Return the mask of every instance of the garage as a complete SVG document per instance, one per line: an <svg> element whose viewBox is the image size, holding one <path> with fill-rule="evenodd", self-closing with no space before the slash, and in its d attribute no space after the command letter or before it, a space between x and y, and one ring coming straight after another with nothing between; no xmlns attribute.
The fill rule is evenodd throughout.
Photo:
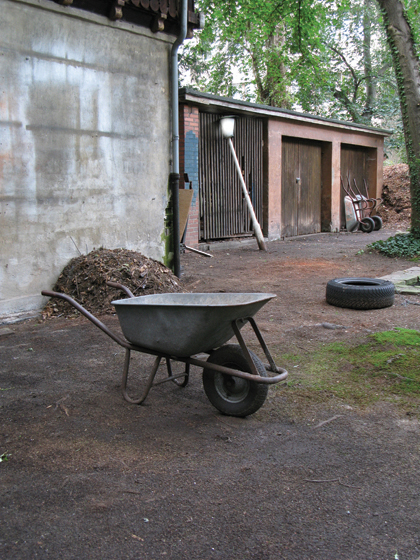
<svg viewBox="0 0 420 560"><path fill-rule="evenodd" d="M222 116L234 116L236 124L233 142L240 164L241 173L245 182L264 236L268 240L326 232L337 232L344 228L342 177L363 186L366 180L371 198L381 197L383 176L384 140L392 132L375 128L217 96L185 88L180 91L180 171L185 183L179 186L194 189L184 244L194 247L214 241L253 236L251 221L243 196L231 153L219 130L219 121Z"/></svg>
<svg viewBox="0 0 420 560"><path fill-rule="evenodd" d="M301 140L288 137L284 137L282 141L282 236L287 237L321 232L321 160L322 152L321 143Z"/></svg>

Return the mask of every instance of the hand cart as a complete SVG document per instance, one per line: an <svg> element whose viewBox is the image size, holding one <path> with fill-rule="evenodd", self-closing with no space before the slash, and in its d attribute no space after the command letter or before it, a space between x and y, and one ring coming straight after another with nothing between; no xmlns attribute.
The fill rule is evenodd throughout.
<svg viewBox="0 0 420 560"><path fill-rule="evenodd" d="M347 178L347 190L344 186L343 180L341 178L341 185L346 195L344 198L347 231L355 231L359 229L363 232L368 233L382 229L382 219L376 215L372 216L372 212L376 210L382 202L382 199L369 198L369 195L366 181L364 181L365 192L366 196L362 194L357 185L356 180L354 180L354 188L351 187L349 178Z"/></svg>

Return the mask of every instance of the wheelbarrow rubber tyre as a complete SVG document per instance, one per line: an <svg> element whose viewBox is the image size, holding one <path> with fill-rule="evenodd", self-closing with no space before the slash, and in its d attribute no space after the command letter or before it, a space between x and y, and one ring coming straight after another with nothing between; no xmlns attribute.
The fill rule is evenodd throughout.
<svg viewBox="0 0 420 560"><path fill-rule="evenodd" d="M382 228L383 224L381 217L376 215L377 216L372 216L372 218L375 224L374 230L377 231L378 231Z"/></svg>
<svg viewBox="0 0 420 560"><path fill-rule="evenodd" d="M328 281L326 289L326 301L331 305L339 307L357 309L378 309L392 306L394 302L395 287L393 283L387 280L367 278L338 278Z"/></svg>
<svg viewBox="0 0 420 560"><path fill-rule="evenodd" d="M360 230L365 233L371 233L375 228L375 223L373 219L369 217L364 217L360 222Z"/></svg>
<svg viewBox="0 0 420 560"><path fill-rule="evenodd" d="M237 377L217 372L203 368L203 384L206 395L213 406L224 414L239 417L245 417L255 412L264 404L268 391L268 385L250 381ZM223 346L212 353L207 362L251 373L250 368L240 346L231 344ZM263 363L254 353L249 351L259 375L267 378L267 373Z"/></svg>

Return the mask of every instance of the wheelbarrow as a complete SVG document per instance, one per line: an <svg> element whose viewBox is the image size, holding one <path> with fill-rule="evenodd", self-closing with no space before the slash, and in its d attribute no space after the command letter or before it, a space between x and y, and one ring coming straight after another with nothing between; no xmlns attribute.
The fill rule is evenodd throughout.
<svg viewBox="0 0 420 560"><path fill-rule="evenodd" d="M380 230L383 224L380 216L371 214L375 211L382 202L382 199L369 198L368 190L365 180L364 184L366 196L362 194L357 185L354 179L354 188L351 187L349 178L347 178L348 188L344 187L343 181L341 178L341 185L346 195L344 200L346 223L346 227L348 231L355 231L358 229L365 233L369 233L375 230Z"/></svg>
<svg viewBox="0 0 420 560"><path fill-rule="evenodd" d="M205 393L213 406L225 415L244 417L256 412L264 403L268 392L268 385L277 383L286 379L289 373L276 365L253 317L266 303L276 296L272 294L258 293L167 293L135 297L127 287L115 282L106 282L109 286L122 290L129 298L113 301L124 337L115 333L68 295L51 291L42 291L42 295L64 299L118 344L126 349L122 378L122 393L125 400L133 404L142 404L153 387L172 380L182 388L188 384L191 365L203 367L202 377ZM148 354L156 357L141 394L136 398L129 396L127 389L130 361L132 351ZM269 364L264 364L253 352L248 349L240 330L246 323L250 324ZM155 380L162 359L166 361L167 376ZM172 362L180 362L186 365L181 373L173 373ZM224 344L233 337L237 339L238 344Z"/></svg>

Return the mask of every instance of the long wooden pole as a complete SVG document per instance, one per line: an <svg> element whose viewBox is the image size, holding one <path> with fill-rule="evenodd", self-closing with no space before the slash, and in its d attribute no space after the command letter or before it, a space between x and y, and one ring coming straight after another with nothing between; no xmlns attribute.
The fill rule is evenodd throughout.
<svg viewBox="0 0 420 560"><path fill-rule="evenodd" d="M267 251L267 248L265 244L261 228L254 211L247 187L243 178L242 173L236 154L235 150L233 145L232 138L228 138L229 143L234 159L235 164L240 180L243 191L251 216L253 228L257 241L260 250Z"/></svg>

